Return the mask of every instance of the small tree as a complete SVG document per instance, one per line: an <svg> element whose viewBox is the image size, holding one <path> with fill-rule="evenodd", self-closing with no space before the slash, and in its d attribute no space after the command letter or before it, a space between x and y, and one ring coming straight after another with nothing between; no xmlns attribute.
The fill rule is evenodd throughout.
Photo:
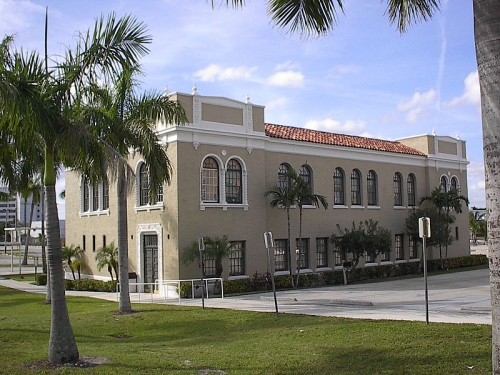
<svg viewBox="0 0 500 375"><path fill-rule="evenodd" d="M233 250L231 243L229 240L227 235L223 235L222 239L218 237L213 238L209 237L204 237L205 249L203 252L204 259L213 259L215 262L215 269L216 273L215 276L219 278L222 276L223 268L222 262L224 258L228 257ZM187 264L192 263L196 261L200 262L200 252L198 246L198 242L194 241L191 245L184 249L182 257L183 262Z"/></svg>
<svg viewBox="0 0 500 375"><path fill-rule="evenodd" d="M87 266L83 259L84 250L78 246L71 245L69 246L64 246L62 250L63 250L63 259L65 259L66 263L72 272L73 280L76 280L75 271L77 271L79 279L81 279L81 270L87 267Z"/></svg>
<svg viewBox="0 0 500 375"><path fill-rule="evenodd" d="M419 239L420 244L422 241L419 236L419 218L424 217L430 218L431 228L431 236L426 239L426 247L445 246L452 243L453 239L451 235L448 223L449 217L441 213L434 207L429 207L422 209L413 209L409 214L405 221L405 233L409 235L410 237ZM443 260L441 259L441 266L444 267ZM441 257L441 251L439 256Z"/></svg>
<svg viewBox="0 0 500 375"><path fill-rule="evenodd" d="M346 228L342 229L339 224L337 227L339 234L331 234L330 241L334 246L334 252L339 252L343 254L352 254L352 264L350 270L354 270L359 263L360 259L368 254L378 255L387 253L391 251L392 243L392 237L391 233L388 229L378 226L378 222L371 219L359 223L358 226L353 222L351 229Z"/></svg>
<svg viewBox="0 0 500 375"><path fill-rule="evenodd" d="M113 276L113 270L118 281L118 249L112 241L109 245L99 248L95 258L97 262L97 267L99 271L106 266L113 282L114 279Z"/></svg>

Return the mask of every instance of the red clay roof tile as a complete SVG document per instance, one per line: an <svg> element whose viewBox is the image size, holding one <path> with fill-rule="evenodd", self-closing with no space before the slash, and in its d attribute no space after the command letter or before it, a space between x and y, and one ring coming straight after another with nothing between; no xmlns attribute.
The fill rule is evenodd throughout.
<svg viewBox="0 0 500 375"><path fill-rule="evenodd" d="M366 149L380 151L413 155L425 156L427 155L415 149L405 145L399 142L348 135L331 133L320 131L281 125L271 124L265 124L265 132L267 136L275 138L300 141L323 144Z"/></svg>

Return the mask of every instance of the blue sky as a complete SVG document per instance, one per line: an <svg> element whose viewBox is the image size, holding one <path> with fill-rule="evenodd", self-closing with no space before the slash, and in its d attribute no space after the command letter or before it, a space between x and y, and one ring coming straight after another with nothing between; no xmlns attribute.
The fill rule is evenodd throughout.
<svg viewBox="0 0 500 375"><path fill-rule="evenodd" d="M345 14L338 13L338 25L327 37L304 39L272 26L263 0L249 0L243 10L228 9L217 0L214 10L208 0L190 0L134 1L128 0L46 1L0 0L0 34L15 34L16 47L43 52L45 6L49 7L49 55L62 54L66 45L74 46L76 32L89 30L96 18L114 11L119 16L130 14L146 24L153 39L149 53L142 61L145 75L141 77L143 90L191 92L194 83L201 95L223 96L243 101L248 94L253 103L266 106L266 122L393 140L402 137L435 132L439 135L458 136L467 141L469 194L471 205L485 207L484 176L479 91L473 34L472 5L470 1L441 1L442 9L431 21L414 25L402 36L389 22L385 13L387 1L367 0L345 1Z"/></svg>

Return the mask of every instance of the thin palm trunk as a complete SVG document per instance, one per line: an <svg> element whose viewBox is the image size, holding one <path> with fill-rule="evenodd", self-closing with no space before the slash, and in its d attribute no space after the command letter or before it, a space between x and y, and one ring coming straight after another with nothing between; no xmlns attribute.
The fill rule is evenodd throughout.
<svg viewBox="0 0 500 375"><path fill-rule="evenodd" d="M28 237L29 233L27 229L25 229L25 245L23 260L22 261L22 265L27 265L28 263L28 258L29 244ZM27 198L24 198L24 214L25 228L27 227L26 219L27 213ZM30 225L28 226L31 226L31 222Z"/></svg>
<svg viewBox="0 0 500 375"><path fill-rule="evenodd" d="M289 271L291 282L292 287L294 287L294 283L292 271L292 265L291 258L292 260L291 251L291 229L290 216L290 212L289 208L286 209L287 215L287 222L288 228L287 226L288 244L288 256L287 254L288 259L288 263Z"/></svg>
<svg viewBox="0 0 500 375"><path fill-rule="evenodd" d="M303 216L302 206L303 205L299 204L299 245L302 245L301 241L302 239L301 234L302 236L302 214ZM300 261L301 253L300 255L300 250L299 248L299 252L297 255L297 276L296 287L297 289L299 285L300 265Z"/></svg>
<svg viewBox="0 0 500 375"><path fill-rule="evenodd" d="M126 172L123 161L119 161L119 166L117 186L117 199L118 213L117 217L118 223L118 252L119 274L118 276L120 288L119 311L123 313L127 313L132 311L129 291L128 266L128 244L127 239L128 235L127 214Z"/></svg>
<svg viewBox="0 0 500 375"><path fill-rule="evenodd" d="M474 32L481 96L481 100L485 178L486 201L488 216L488 243L490 274L490 282L492 313L492 364L493 374L500 374L500 234L500 203L500 175L498 167L500 163L499 145L500 141L500 81L496 78L500 76L500 63L498 59L500 52L500 31L498 26L500 23L499 0L473 0L474 18Z"/></svg>
<svg viewBox="0 0 500 375"><path fill-rule="evenodd" d="M50 184L45 186L45 195L47 210L47 235L51 298L51 323L49 343L49 361L54 364L73 362L79 359L79 354L69 318L65 295L64 276L62 262L62 249L60 239L60 230L56 199L55 185Z"/></svg>

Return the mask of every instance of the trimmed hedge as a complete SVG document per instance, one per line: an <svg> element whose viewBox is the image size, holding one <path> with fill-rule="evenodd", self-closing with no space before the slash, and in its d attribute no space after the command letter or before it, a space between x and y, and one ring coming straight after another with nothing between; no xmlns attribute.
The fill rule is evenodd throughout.
<svg viewBox="0 0 500 375"><path fill-rule="evenodd" d="M82 279L80 280L65 280L65 286L66 290L90 291L103 292L116 292L116 287L119 281L105 281L89 279Z"/></svg>
<svg viewBox="0 0 500 375"><path fill-rule="evenodd" d="M349 283L371 279L384 278L416 274L424 271L419 262L405 263L359 268L347 273ZM251 278L224 281L224 294L242 294L252 292L270 291L272 288L269 274L263 275L256 272ZM299 279L299 288L307 288L343 284L343 274L341 270L334 270L315 273L300 274ZM473 255L454 258L449 258L446 263L448 269L477 266L482 265L488 265L488 258L484 255ZM292 285L290 275L280 275L275 277L275 283L276 289L291 289ZM437 271L441 269L441 261L438 259L427 261L427 268L429 272ZM189 292L188 297L191 297L190 288L189 284ZM180 297L185 297L182 293Z"/></svg>

